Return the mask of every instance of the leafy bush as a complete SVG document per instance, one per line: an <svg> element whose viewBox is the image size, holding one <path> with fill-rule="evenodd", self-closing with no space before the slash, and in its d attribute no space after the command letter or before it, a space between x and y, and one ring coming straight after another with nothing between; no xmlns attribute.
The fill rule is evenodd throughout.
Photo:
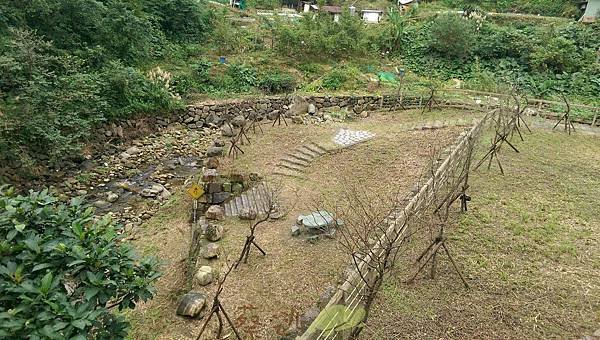
<svg viewBox="0 0 600 340"><path fill-rule="evenodd" d="M137 302L150 299L155 294L152 285L159 276L156 260L149 258L138 258L127 243L122 242L118 227L109 218L95 219L92 208L88 208L75 198L67 205L60 203L46 191L30 193L26 196L18 196L10 189L3 187L0 191L0 338L15 338L84 339L88 338L109 339L125 337L128 324L123 317L110 311L113 306L120 310L134 307Z"/></svg>
<svg viewBox="0 0 600 340"><path fill-rule="evenodd" d="M368 51L370 40L363 22L358 17L343 13L339 22L334 22L330 16L320 12L314 19L310 16L305 16L296 24L281 23L274 29L274 33L277 51L282 55L298 57L307 57L321 59L331 58L336 59L345 57L365 55Z"/></svg>
<svg viewBox="0 0 600 340"><path fill-rule="evenodd" d="M430 48L439 54L451 58L465 59L470 56L475 38L475 28L473 24L470 20L462 18L453 14L439 15L432 23L430 30Z"/></svg>
<svg viewBox="0 0 600 340"><path fill-rule="evenodd" d="M225 66L226 68L224 76L219 85L223 88L233 92L247 92L251 90L258 82L258 78L256 70L254 68L239 64L232 64Z"/></svg>
<svg viewBox="0 0 600 340"><path fill-rule="evenodd" d="M107 103L101 96L103 80L98 74L78 72L81 65L80 59L53 55L51 51L52 45L42 40L31 31L23 30L13 30L12 39L0 46L0 50L5 55L0 60L0 109L3 113L3 123L0 127L0 138L6 141L0 150L0 158L14 159L35 158L47 158L51 164L58 164L62 159L70 157L78 150L82 142L88 138L92 127L105 120L105 113L108 107Z"/></svg>
<svg viewBox="0 0 600 340"><path fill-rule="evenodd" d="M118 118L128 118L137 113L163 113L171 111L180 107L181 104L161 83L152 81L145 76L137 69L130 67L126 67L117 63L113 63L104 70L103 75L105 83L102 93L103 97L106 98L110 108L107 117L111 119Z"/></svg>
<svg viewBox="0 0 600 340"><path fill-rule="evenodd" d="M530 55L530 62L533 69L540 72L545 72L549 71L554 73L571 72L575 70L580 65L581 57L577 55L577 49L572 41L562 37L553 37L547 36L544 44L537 45L533 47L533 51Z"/></svg>
<svg viewBox="0 0 600 340"><path fill-rule="evenodd" d="M322 87L329 90L336 90L341 88L344 83L348 80L346 73L339 69L335 69L326 75L325 75L322 81Z"/></svg>
<svg viewBox="0 0 600 340"><path fill-rule="evenodd" d="M292 92L296 86L296 82L293 76L279 72L275 72L264 75L259 82L259 88L266 93L271 94Z"/></svg>
<svg viewBox="0 0 600 340"><path fill-rule="evenodd" d="M200 2L192 0L162 0L160 1L145 1L147 11L154 18L164 33L171 39L178 41L192 42L204 38L211 29L211 22L214 13L204 10Z"/></svg>

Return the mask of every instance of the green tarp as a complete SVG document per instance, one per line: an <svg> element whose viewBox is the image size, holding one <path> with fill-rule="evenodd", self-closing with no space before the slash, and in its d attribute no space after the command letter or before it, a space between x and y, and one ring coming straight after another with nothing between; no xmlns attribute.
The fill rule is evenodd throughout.
<svg viewBox="0 0 600 340"><path fill-rule="evenodd" d="M379 72L378 75L378 77L381 82L396 83L398 82L397 76L394 74L390 72Z"/></svg>

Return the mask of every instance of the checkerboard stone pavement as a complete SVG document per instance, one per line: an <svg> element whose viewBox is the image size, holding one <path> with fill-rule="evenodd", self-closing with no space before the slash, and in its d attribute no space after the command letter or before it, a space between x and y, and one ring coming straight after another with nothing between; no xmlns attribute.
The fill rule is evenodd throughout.
<svg viewBox="0 0 600 340"><path fill-rule="evenodd" d="M333 139L336 144L346 147L368 140L375 137L375 134L367 131L354 130L344 129L340 129L336 135Z"/></svg>

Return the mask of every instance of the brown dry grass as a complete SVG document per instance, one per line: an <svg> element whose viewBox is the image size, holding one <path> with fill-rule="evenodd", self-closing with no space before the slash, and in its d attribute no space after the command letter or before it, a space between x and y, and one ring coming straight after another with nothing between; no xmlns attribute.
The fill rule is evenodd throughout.
<svg viewBox="0 0 600 340"><path fill-rule="evenodd" d="M329 202L342 194L344 185L359 185L374 193L402 192L411 187L428 159L429 147L434 144L447 145L458 135L460 128L398 132L404 124L439 119L439 112L422 115L413 112L376 114L369 118L348 123L337 123L320 126L305 126L295 125L265 128L265 134L251 135L252 144L244 147L245 154L234 162L224 159L222 165L223 171L243 170L263 174L271 172L278 159L291 149L309 140L327 143L340 127L376 132L377 137L367 142L318 159L308 170L304 179L287 178L280 181L269 179L281 186L283 205L291 210L286 217L260 226L257 231L257 241L268 254L264 258L253 248L249 262L231 273L222 296L224 305L246 338L274 339L286 329L297 314L302 313L315 303L328 285L336 283L347 262L346 254L335 240L324 239L315 244L290 237L289 231L298 214L314 210L320 197L326 197ZM165 262L163 269L165 275L158 283L158 294L153 300L140 306L128 315L133 325L131 337L137 339L186 339L194 337L203 322L184 319L174 315L178 299L184 292L184 261L188 245L188 219L190 202L180 192L147 224L136 245L146 253L155 254ZM226 229L225 236L221 243L229 260L236 260L242 248L249 224L232 218L222 222ZM445 111L447 119L458 117L460 113L456 111ZM198 290L211 294L214 289L212 285ZM222 266L222 260L210 264L216 267Z"/></svg>
<svg viewBox="0 0 600 340"><path fill-rule="evenodd" d="M436 280L421 277L411 286L402 282L416 269L400 265L395 275L388 279L376 302L366 328L362 335L362 339L517 339L578 338L585 334L590 334L600 327L600 209L598 202L600 194L600 138L536 130L517 146L521 152L517 154L506 148L500 155L507 174L502 177L497 169L476 171L471 179L473 201L467 214L454 216L449 232L449 249L471 285L471 290L465 290L444 254L439 266ZM416 242L417 246L403 264L409 264L425 243Z"/></svg>

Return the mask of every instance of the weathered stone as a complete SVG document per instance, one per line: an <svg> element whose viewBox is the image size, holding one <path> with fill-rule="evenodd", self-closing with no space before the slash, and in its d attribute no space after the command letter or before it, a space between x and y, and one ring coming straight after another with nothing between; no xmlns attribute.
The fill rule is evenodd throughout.
<svg viewBox="0 0 600 340"><path fill-rule="evenodd" d="M139 194L143 197L155 197L165 189L161 184L154 184L154 185L144 188Z"/></svg>
<svg viewBox="0 0 600 340"><path fill-rule="evenodd" d="M211 224L207 224L206 227L205 233L206 239L212 242L215 242L221 239L223 235L224 231L224 230L223 226Z"/></svg>
<svg viewBox="0 0 600 340"><path fill-rule="evenodd" d="M207 210L205 215L207 219L216 220L220 220L224 219L224 212L223 208L217 205L212 205Z"/></svg>
<svg viewBox="0 0 600 340"><path fill-rule="evenodd" d="M310 230L311 229L322 229L333 226L336 222L336 221L332 214L326 211L316 211L318 212L313 212L308 215L302 216L302 214L299 218L303 226Z"/></svg>
<svg viewBox="0 0 600 340"><path fill-rule="evenodd" d="M202 177L202 181L205 182L212 182L217 180L219 176L219 175L216 169L205 169Z"/></svg>
<svg viewBox="0 0 600 340"><path fill-rule="evenodd" d="M109 192L107 195L107 201L111 203L113 203L117 201L119 199L119 195L116 194L112 192Z"/></svg>
<svg viewBox="0 0 600 340"><path fill-rule="evenodd" d="M221 192L222 190L222 184L217 182L211 182L206 185L208 193L214 193Z"/></svg>
<svg viewBox="0 0 600 340"><path fill-rule="evenodd" d="M280 110L272 110L267 116L267 118L271 120L275 120L279 117L280 113Z"/></svg>
<svg viewBox="0 0 600 340"><path fill-rule="evenodd" d="M85 190L77 190L76 193L77 196L83 196L87 195L87 191Z"/></svg>
<svg viewBox="0 0 600 340"><path fill-rule="evenodd" d="M206 152L207 157L211 157L222 156L223 152L223 147L221 146L215 146L208 148L207 153Z"/></svg>
<svg viewBox="0 0 600 340"><path fill-rule="evenodd" d="M245 125L246 124L246 120L245 119L242 115L238 115L232 119L231 123L234 127L238 127L239 128Z"/></svg>
<svg viewBox="0 0 600 340"><path fill-rule="evenodd" d="M220 250L220 246L216 243L211 243L213 242L206 244L201 250L202 257L206 259L211 259L216 258L219 256Z"/></svg>
<svg viewBox="0 0 600 340"><path fill-rule="evenodd" d="M223 121L223 118L218 115L214 113L209 113L205 120L206 124L211 125L216 127L220 126Z"/></svg>
<svg viewBox="0 0 600 340"><path fill-rule="evenodd" d="M206 167L210 169L217 169L219 165L219 161L218 158L214 157L210 157L207 161L206 163Z"/></svg>
<svg viewBox="0 0 600 340"><path fill-rule="evenodd" d="M236 183L232 185L232 191L234 194L238 194L242 192L243 190L243 185L240 183Z"/></svg>
<svg viewBox="0 0 600 340"><path fill-rule="evenodd" d="M310 104L303 98L299 96L294 96L291 101L289 107L289 111L292 116L300 115L308 112L309 106Z"/></svg>
<svg viewBox="0 0 600 340"><path fill-rule="evenodd" d="M135 146L131 146L133 147L128 148L125 152L130 155L135 155L141 152L141 151L142 150Z"/></svg>
<svg viewBox="0 0 600 340"><path fill-rule="evenodd" d="M257 214L256 210L250 208L244 207L239 212L239 218L243 220L252 220L256 219L257 215Z"/></svg>
<svg viewBox="0 0 600 340"><path fill-rule="evenodd" d="M221 128L221 132L224 137L233 137L237 134L236 133L233 127L229 124L224 124Z"/></svg>
<svg viewBox="0 0 600 340"><path fill-rule="evenodd" d="M292 225L291 230L291 235L295 237L300 235L301 231L300 227L297 225Z"/></svg>
<svg viewBox="0 0 600 340"><path fill-rule="evenodd" d="M246 177L244 174L238 173L231 173L229 176L230 181L234 183L243 183L246 181Z"/></svg>
<svg viewBox="0 0 600 340"><path fill-rule="evenodd" d="M225 192L231 192L232 190L232 184L229 182L224 182L222 185L224 193Z"/></svg>
<svg viewBox="0 0 600 340"><path fill-rule="evenodd" d="M104 200L98 200L93 203L93 206L99 209L105 209L109 207L110 205L110 203Z"/></svg>
<svg viewBox="0 0 600 340"><path fill-rule="evenodd" d="M160 200L165 201L169 199L172 195L168 189L167 191L166 187L158 196Z"/></svg>
<svg viewBox="0 0 600 340"><path fill-rule="evenodd" d="M211 283L214 279L214 277L212 269L210 266L203 266L199 268L194 277L195 282L201 286L205 286Z"/></svg>
<svg viewBox="0 0 600 340"><path fill-rule="evenodd" d="M216 204L220 204L224 202L231 197L231 193L229 192L216 192L218 193L214 193L212 199L212 203Z"/></svg>
<svg viewBox="0 0 600 340"><path fill-rule="evenodd" d="M202 317L201 312L205 305L207 297L206 295L198 292L189 292L183 296L179 303L176 313L178 315L194 318Z"/></svg>

